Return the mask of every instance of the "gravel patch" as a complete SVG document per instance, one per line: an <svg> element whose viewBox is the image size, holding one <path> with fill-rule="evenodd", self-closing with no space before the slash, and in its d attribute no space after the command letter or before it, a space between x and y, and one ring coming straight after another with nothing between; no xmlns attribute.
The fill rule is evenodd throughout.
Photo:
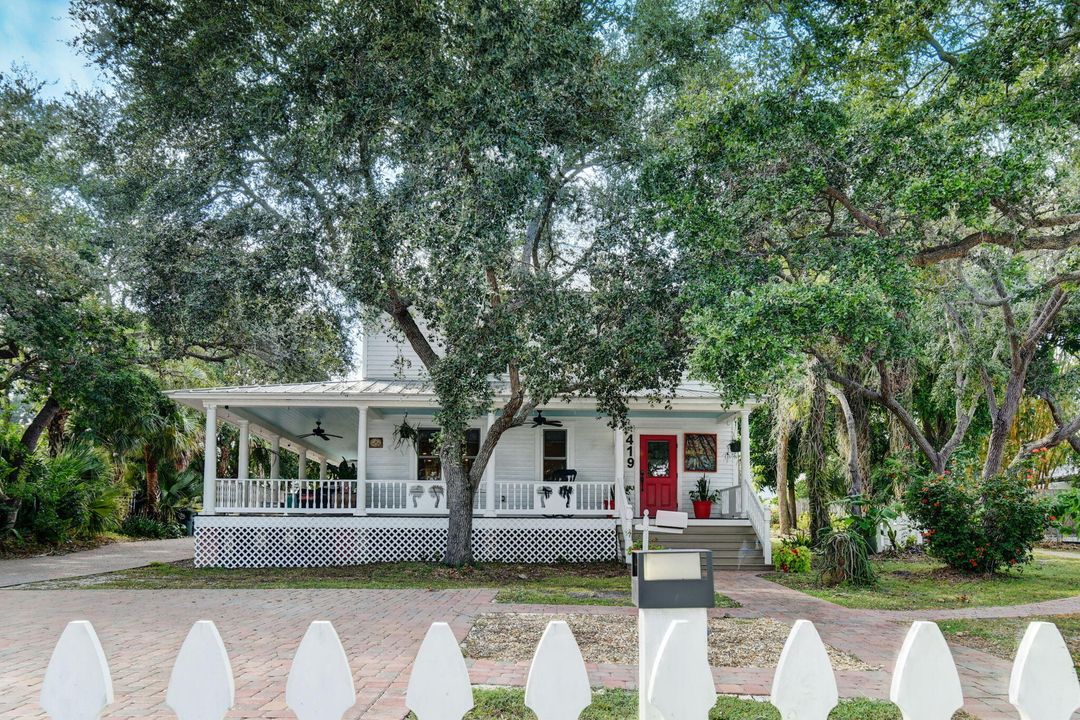
<svg viewBox="0 0 1080 720"><path fill-rule="evenodd" d="M638 664L637 617L632 615L541 614L533 613L488 613L479 616L462 644L466 656L512 662L529 662L548 622L552 620L566 620L574 634L585 661L591 663ZM775 668L790 630L789 626L776 620L764 618L757 619L709 618L709 661L712 666ZM829 657L835 670L879 670L849 654L827 646Z"/></svg>

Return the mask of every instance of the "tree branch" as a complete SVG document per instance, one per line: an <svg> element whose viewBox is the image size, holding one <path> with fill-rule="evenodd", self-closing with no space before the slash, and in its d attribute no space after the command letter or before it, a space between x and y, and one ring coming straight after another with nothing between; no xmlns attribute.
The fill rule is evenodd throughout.
<svg viewBox="0 0 1080 720"><path fill-rule="evenodd" d="M957 242L931 247L918 252L913 258L913 264L923 267L966 256L974 248L982 244L989 244L1004 247L1017 252L1027 250L1063 250L1080 244L1080 228L1058 235L1045 235L1023 236L1015 232L1003 232L981 231L973 232Z"/></svg>
<svg viewBox="0 0 1080 720"><path fill-rule="evenodd" d="M837 189L831 186L827 186L823 191L825 197L830 198L840 203L859 224L867 228L872 230L880 236L885 237L890 234L888 227L882 222L874 218L854 205L854 203L843 193Z"/></svg>

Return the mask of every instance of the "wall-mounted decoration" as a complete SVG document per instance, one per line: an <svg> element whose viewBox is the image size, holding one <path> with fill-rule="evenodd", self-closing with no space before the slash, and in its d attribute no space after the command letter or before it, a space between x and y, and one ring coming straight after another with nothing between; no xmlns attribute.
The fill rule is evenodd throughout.
<svg viewBox="0 0 1080 720"><path fill-rule="evenodd" d="M384 447L384 441L382 437L368 437L368 447L372 449L380 449Z"/></svg>
<svg viewBox="0 0 1080 720"><path fill-rule="evenodd" d="M696 472L717 472L717 435L706 433L684 433L684 470Z"/></svg>

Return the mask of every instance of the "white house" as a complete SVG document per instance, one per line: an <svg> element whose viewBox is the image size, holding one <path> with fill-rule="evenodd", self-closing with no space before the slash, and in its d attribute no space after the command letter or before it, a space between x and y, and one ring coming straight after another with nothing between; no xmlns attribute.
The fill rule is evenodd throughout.
<svg viewBox="0 0 1080 720"><path fill-rule="evenodd" d="M205 413L208 438L216 437L217 422L233 423L239 430L239 478L217 478L215 451L206 453L203 509L194 522L197 566L307 566L440 558L447 537L446 488L432 440L436 403L413 351L377 327L365 334L361 380L180 390L168 394L175 400ZM670 543L712 547L717 567L760 567L769 562L768 516L750 485L748 415L752 406L727 407L707 385L686 382L663 407L643 399L631 402L632 433L612 429L589 398L553 402L541 409L543 424L531 422L502 435L474 503L474 553L477 560L532 562L608 560L622 556L631 524L646 510L678 509L692 513L689 491L703 475L721 495L708 519L692 520L684 536L667 536ZM248 455L252 434L268 441L274 451L269 478L248 478ZM279 458L282 450L300 455L298 477L281 478ZM495 415L475 419L468 444L474 453ZM395 443L395 428L407 423L419 432L417 442ZM307 460L319 463L318 478L306 477ZM339 474L343 459L351 468Z"/></svg>

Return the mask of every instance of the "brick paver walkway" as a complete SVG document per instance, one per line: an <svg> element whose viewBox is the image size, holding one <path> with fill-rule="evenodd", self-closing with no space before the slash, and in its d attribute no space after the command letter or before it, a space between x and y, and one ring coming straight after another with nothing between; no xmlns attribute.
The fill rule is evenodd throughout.
<svg viewBox="0 0 1080 720"><path fill-rule="evenodd" d="M63 555L0 560L0 587L108 572L144 566L156 562L172 562L194 558L193 537L171 540L154 540L114 543L97 548Z"/></svg>
<svg viewBox="0 0 1080 720"><path fill-rule="evenodd" d="M237 685L237 706L229 717L293 717L284 704L284 685L293 654L309 622L318 619L331 620L339 632L354 673L359 701L346 717L385 720L402 718L409 666L431 621L447 621L462 639L479 613L496 611L570 612L634 614L631 608L492 605L492 590L425 591L421 590L241 590L139 591L85 590L2 590L0 600L5 610L5 626L0 632L0 718L41 717L37 697L51 650L67 620L88 619L95 624L113 672L117 702L105 712L105 717L173 718L163 703L172 662L190 625L201 618L215 620L230 653ZM1016 608L896 612L848 610L763 580L750 573L720 573L716 588L744 604L740 609L712 611L739 617L773 617L789 623L801 617L814 621L825 642L850 653L882 670L837 672L840 695L886 698L894 660L911 618L937 619L945 615L1016 616ZM971 714L990 720L1018 717L1006 700L1009 663L972 649L953 647ZM766 696L771 683L773 668L713 668L719 692ZM473 684L522 686L529 664L469 660ZM590 678L595 686L635 688L636 665L589 665ZM1079 598L1027 606L1036 613L1076 611Z"/></svg>

